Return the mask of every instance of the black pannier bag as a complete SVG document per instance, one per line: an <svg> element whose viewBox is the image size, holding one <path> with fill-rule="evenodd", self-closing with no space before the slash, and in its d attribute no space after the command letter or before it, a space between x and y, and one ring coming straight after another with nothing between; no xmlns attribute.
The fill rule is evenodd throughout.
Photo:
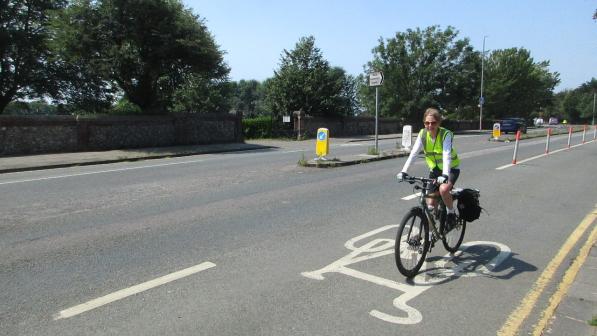
<svg viewBox="0 0 597 336"><path fill-rule="evenodd" d="M459 212L459 216L467 222L471 222L479 218L483 207L480 206L479 199L480 194L478 190L472 189L464 189L459 193L457 206Z"/></svg>

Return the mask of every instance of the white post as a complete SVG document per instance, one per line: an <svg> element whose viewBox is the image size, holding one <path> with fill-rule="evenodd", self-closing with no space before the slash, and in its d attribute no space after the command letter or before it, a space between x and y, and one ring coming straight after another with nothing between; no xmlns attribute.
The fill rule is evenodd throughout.
<svg viewBox="0 0 597 336"><path fill-rule="evenodd" d="M568 140L567 147L570 148L571 138L572 131L572 127L570 125L569 129Z"/></svg>
<svg viewBox="0 0 597 336"><path fill-rule="evenodd" d="M520 133L522 132L518 131L517 131L516 135L516 139L513 158L512 164L517 164L516 160L517 156L518 146L519 148Z"/></svg>
<svg viewBox="0 0 597 336"><path fill-rule="evenodd" d="M583 127L582 143L584 144L585 142L585 138L587 126L586 123Z"/></svg>
<svg viewBox="0 0 597 336"><path fill-rule="evenodd" d="M551 128L548 128L547 131L547 136L546 145L545 154L548 154L549 152L549 147L551 131Z"/></svg>

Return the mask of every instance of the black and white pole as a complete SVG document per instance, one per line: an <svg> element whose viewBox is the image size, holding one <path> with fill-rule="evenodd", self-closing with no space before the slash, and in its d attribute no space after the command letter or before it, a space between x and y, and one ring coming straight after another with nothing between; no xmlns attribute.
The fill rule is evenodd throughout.
<svg viewBox="0 0 597 336"><path fill-rule="evenodd" d="M582 144L586 143L585 142L585 138L587 126L586 124L584 125L583 126L583 131L582 140Z"/></svg>
<svg viewBox="0 0 597 336"><path fill-rule="evenodd" d="M570 125L569 129L568 138L567 146L568 150L570 148L571 140L572 131L572 127Z"/></svg>

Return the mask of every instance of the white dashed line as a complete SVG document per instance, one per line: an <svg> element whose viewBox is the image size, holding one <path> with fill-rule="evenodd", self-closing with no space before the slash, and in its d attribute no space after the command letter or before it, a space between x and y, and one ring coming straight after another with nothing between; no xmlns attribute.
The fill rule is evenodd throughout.
<svg viewBox="0 0 597 336"><path fill-rule="evenodd" d="M205 262L200 264L145 282L128 288L123 289L107 295L97 298L76 306L60 311L54 318L54 320L69 318L110 303L147 290L188 276L216 266L214 263L209 262Z"/></svg>
<svg viewBox="0 0 597 336"><path fill-rule="evenodd" d="M421 196L421 193L417 193L407 196L403 197L402 200L411 200Z"/></svg>

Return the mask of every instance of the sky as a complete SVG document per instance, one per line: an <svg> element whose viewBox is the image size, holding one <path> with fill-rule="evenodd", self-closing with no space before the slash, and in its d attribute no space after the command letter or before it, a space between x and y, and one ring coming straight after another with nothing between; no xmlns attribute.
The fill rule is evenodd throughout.
<svg viewBox="0 0 597 336"><path fill-rule="evenodd" d="M573 89L597 76L597 21L591 19L597 8L597 0L502 0L498 1L430 0L303 0L299 1L271 0L183 0L184 5L204 20L207 27L225 55L225 60L231 69L230 77L233 81L254 79L260 81L270 78L279 67L281 56L284 50L292 50L301 37L314 36L315 43L331 66L338 66L355 76L364 73L363 67L373 58L372 51L380 39L386 40L394 37L397 32L437 25L443 30L452 25L459 33L457 39L468 38L475 50L482 51L484 38L486 51L516 47L528 49L535 62L550 61L549 71L560 73L560 82L555 91Z"/></svg>

